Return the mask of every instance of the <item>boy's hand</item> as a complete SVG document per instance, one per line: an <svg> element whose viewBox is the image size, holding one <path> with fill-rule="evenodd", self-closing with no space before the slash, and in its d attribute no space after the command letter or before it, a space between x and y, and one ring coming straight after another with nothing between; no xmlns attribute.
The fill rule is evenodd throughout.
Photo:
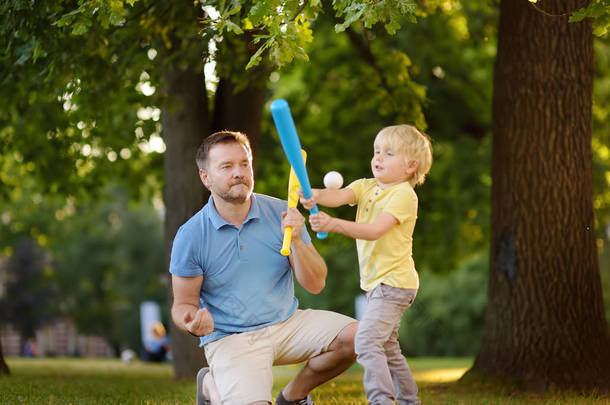
<svg viewBox="0 0 610 405"><path fill-rule="evenodd" d="M308 199L306 199L302 191L301 189L297 190L297 194L300 198L300 202L303 207L309 210L317 203L318 191L317 189L312 189L312 197Z"/></svg>
<svg viewBox="0 0 610 405"><path fill-rule="evenodd" d="M312 230L316 232L328 232L333 230L332 221L333 223L334 218L321 211L316 214L314 214L309 217L309 221L311 225Z"/></svg>

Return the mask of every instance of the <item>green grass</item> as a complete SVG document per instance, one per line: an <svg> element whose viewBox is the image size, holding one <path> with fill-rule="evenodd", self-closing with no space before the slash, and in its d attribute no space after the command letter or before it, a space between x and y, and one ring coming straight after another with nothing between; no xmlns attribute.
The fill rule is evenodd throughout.
<svg viewBox="0 0 610 405"><path fill-rule="evenodd" d="M171 365L135 362L128 365L114 359L74 359L70 358L38 359L7 358L12 373L11 377L0 377L0 404L191 404L195 404L195 381L174 381ZM459 384L454 382L470 366L472 360L467 358L413 358L409 362L419 386L422 402L427 405L442 404L610 404L610 398L583 397L572 394L539 394L525 393L490 384L480 383ZM317 405L344 404L366 404L361 382L362 369L355 365L339 377L316 389L312 394ZM274 368L275 382L273 396L299 371L299 366L284 366Z"/></svg>

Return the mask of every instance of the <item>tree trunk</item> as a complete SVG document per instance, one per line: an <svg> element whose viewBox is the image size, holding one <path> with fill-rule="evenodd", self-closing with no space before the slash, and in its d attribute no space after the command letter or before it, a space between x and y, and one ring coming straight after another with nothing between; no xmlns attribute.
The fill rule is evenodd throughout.
<svg viewBox="0 0 610 405"><path fill-rule="evenodd" d="M0 341L0 376L5 375L10 375L10 371L7 365L3 356L3 352L1 338Z"/></svg>
<svg viewBox="0 0 610 405"><path fill-rule="evenodd" d="M242 132L248 135L254 148L260 135L260 126L263 108L265 100L265 89L261 86L255 86L256 82L253 81L253 85L241 90L237 90L230 78L228 79L220 79L215 98L215 106L213 124L213 131L228 130L233 130Z"/></svg>
<svg viewBox="0 0 610 405"><path fill-rule="evenodd" d="M162 112L163 134L166 147L164 160L165 172L165 204L166 210L165 231L166 265L168 269L173 240L178 228L207 202L209 193L201 183L195 161L196 150L205 137L216 131L225 129L245 132L249 136L254 147L259 136L266 81L265 68L261 67L246 72L243 65L236 64L227 49L221 49L222 57L231 61L230 65L224 66L242 80L236 84L231 74L221 77L215 96L213 123L210 122L208 99L203 72L203 61L200 57L189 69L182 70L178 67L183 61L170 55L165 60L172 60L171 65L162 67L162 75L167 99ZM171 321L170 326L175 377L181 379L195 378L198 369L206 363L203 352L199 347L199 340L182 332ZM251 41L233 39L231 44L239 46L231 51L243 52L237 56L247 62ZM170 288L170 306L173 301Z"/></svg>
<svg viewBox="0 0 610 405"><path fill-rule="evenodd" d="M249 34L238 37L226 37L220 47L217 68L220 78L216 93L212 126L212 131L229 130L239 131L247 134L255 151L260 134L260 127L270 68L265 62L261 62L257 67L245 71L245 66L250 58L257 50L260 44L255 44Z"/></svg>
<svg viewBox="0 0 610 405"><path fill-rule="evenodd" d="M182 71L174 65L174 69L163 69L162 73L168 99L162 111L163 136L166 146L164 157L165 179L164 199L166 212L165 217L165 236L166 268L168 268L173 240L178 228L202 207L207 198L207 193L199 178L195 158L197 149L209 130L207 97L202 66L196 66ZM170 329L175 377L179 379L193 378L205 362L203 352L199 347L199 340L177 329L173 322L170 322ZM173 301L170 284L170 307Z"/></svg>
<svg viewBox="0 0 610 405"><path fill-rule="evenodd" d="M471 371L523 383L527 388L545 390L557 388L606 389L610 386L610 343L604 314L600 276L595 241L593 207L591 133L593 62L593 41L590 21L568 24L568 14L590 3L584 0L542 1L535 6L524 0L501 0L498 52L495 69L493 107L494 129L493 148L492 225L488 305L481 348Z"/></svg>

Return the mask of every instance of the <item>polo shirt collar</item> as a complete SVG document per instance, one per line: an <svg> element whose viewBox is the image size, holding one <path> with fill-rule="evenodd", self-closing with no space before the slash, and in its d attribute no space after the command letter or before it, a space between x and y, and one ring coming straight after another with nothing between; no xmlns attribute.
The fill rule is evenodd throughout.
<svg viewBox="0 0 610 405"><path fill-rule="evenodd" d="M207 205L206 203L206 208L208 211L209 217L212 223L216 230L217 230L226 225L231 226L235 226L223 219L217 211L214 204L214 200L212 196L210 196ZM256 194L252 193L251 198L251 206L248 214L242 226L251 220L260 218L260 205L257 198Z"/></svg>

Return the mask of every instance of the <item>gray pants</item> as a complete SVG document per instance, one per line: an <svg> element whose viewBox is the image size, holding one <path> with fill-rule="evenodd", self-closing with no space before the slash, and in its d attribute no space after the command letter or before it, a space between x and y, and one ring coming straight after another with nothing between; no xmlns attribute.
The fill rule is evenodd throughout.
<svg viewBox="0 0 610 405"><path fill-rule="evenodd" d="M363 383L368 403L372 405L394 405L395 400L401 405L413 404L419 405L420 401L417 395L418 389L406 360L401 351L398 340L398 332L402 315L407 308L411 305L417 293L417 289L407 289L392 287L385 284L381 284L366 294L367 304L364 315L359 324L355 339L355 349L358 363L364 367L364 379Z"/></svg>

